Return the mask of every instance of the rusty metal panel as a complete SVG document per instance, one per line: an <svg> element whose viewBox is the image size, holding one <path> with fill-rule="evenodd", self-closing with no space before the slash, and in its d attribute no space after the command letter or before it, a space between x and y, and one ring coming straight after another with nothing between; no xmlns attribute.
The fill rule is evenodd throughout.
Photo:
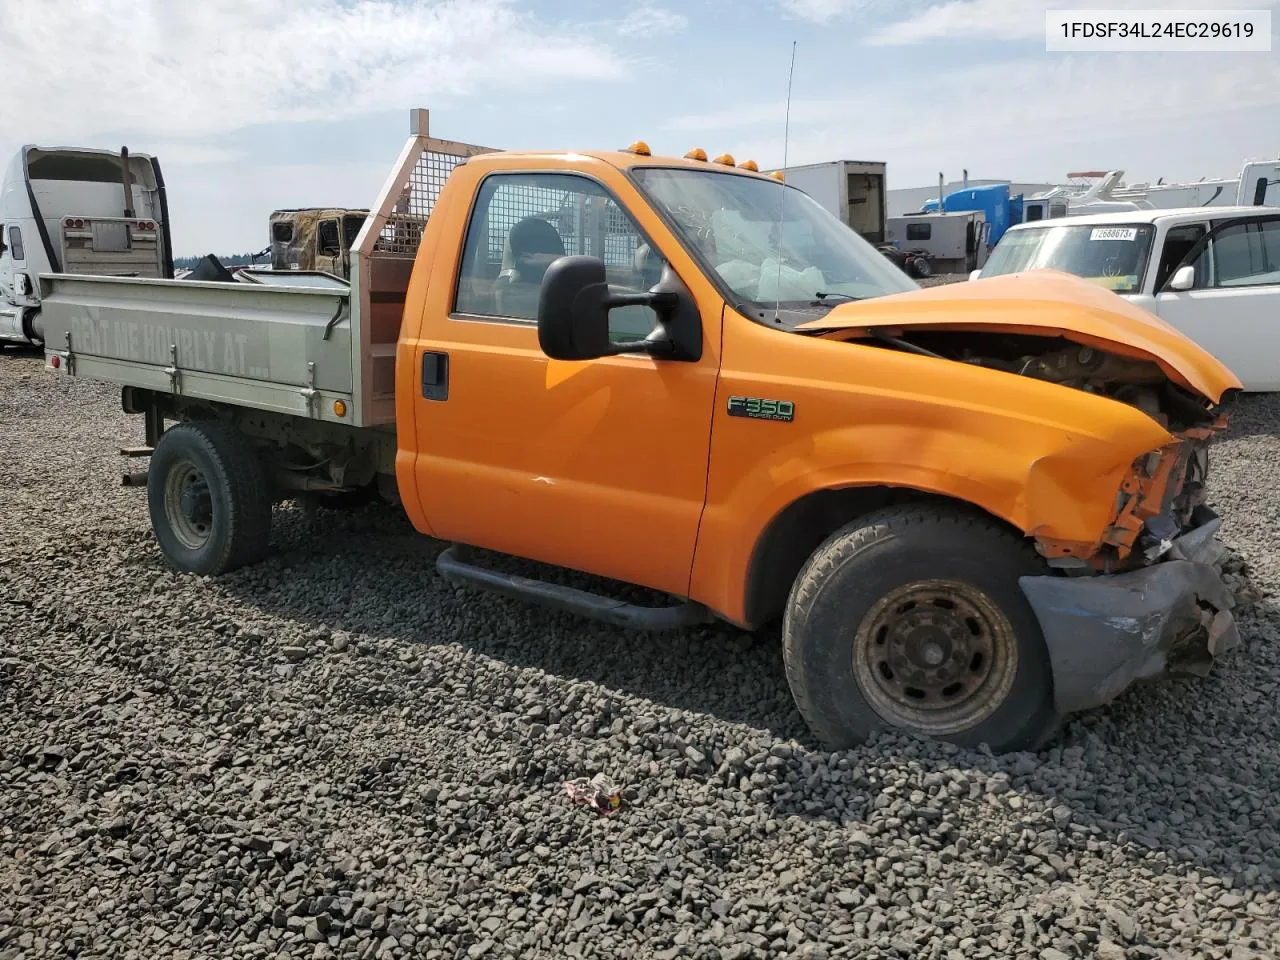
<svg viewBox="0 0 1280 960"><path fill-rule="evenodd" d="M275 210L270 216L270 247L272 269L279 270L321 271L348 279L348 253L359 231L350 230L347 224L356 219L362 224L370 212L364 208L305 208ZM335 223L333 234L334 252L327 254L320 252L320 239L322 226L326 221Z"/></svg>

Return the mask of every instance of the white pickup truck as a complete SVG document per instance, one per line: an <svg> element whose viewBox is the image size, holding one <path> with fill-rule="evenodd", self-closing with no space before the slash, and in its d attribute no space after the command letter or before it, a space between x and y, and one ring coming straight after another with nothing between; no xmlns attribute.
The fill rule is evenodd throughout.
<svg viewBox="0 0 1280 960"><path fill-rule="evenodd" d="M1007 230L983 268L970 274L972 280L1045 268L1061 270L1096 282L1148 310L1201 345L1234 372L1246 391L1280 391L1280 362L1275 349L1280 342L1280 209L1251 206L1125 211L1019 224Z"/></svg>

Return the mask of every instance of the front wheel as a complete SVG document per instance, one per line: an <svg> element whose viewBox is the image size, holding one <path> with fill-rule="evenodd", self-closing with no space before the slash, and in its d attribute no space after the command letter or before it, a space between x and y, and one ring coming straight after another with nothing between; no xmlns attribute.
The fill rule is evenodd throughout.
<svg viewBox="0 0 1280 960"><path fill-rule="evenodd" d="M1055 725L1051 666L1037 619L1018 584L1018 576L1045 574L1044 562L1020 537L976 513L943 507L914 505L877 511L838 530L815 551L797 577L784 615L783 638L787 676L801 713L824 745L837 750L863 741L876 730L895 728L968 746L985 743L997 751L1034 748Z"/></svg>
<svg viewBox="0 0 1280 960"><path fill-rule="evenodd" d="M167 562L180 571L206 575L220 574L260 560L267 553L270 530L272 496L268 480L255 450L236 428L218 421L195 421L180 424L164 432L152 452L147 484L150 517L158 542Z"/></svg>

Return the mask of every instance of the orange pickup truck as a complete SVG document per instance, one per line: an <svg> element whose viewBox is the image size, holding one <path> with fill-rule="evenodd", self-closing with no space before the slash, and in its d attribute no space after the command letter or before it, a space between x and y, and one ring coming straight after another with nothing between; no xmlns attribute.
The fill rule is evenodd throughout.
<svg viewBox="0 0 1280 960"><path fill-rule="evenodd" d="M415 111L410 139L351 251L350 280L306 271L244 271L236 283L42 276L48 371L120 382L125 410L145 416L148 469L125 480L146 487L159 548L178 570L215 575L266 555L272 503L303 494L335 498L374 491L402 505L417 530L448 543L437 562L445 577L638 629L672 628L719 619L749 630L781 623L784 666L800 710L824 745L841 748L887 726L1004 751L1040 744L1062 716L1109 701L1136 680L1176 670L1199 671L1239 641L1219 569L1218 519L1206 503L1207 449L1239 380L1199 346L1120 297L1063 273L1041 272L923 290L804 193L727 156L654 157L642 142L620 152L509 153L429 137L425 111ZM673 598L668 606L641 606L483 567L466 547L478 547L650 588Z"/></svg>

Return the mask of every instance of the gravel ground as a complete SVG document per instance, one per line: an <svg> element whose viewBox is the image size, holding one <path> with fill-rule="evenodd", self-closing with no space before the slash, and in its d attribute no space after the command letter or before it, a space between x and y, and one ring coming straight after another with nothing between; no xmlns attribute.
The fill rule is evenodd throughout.
<svg viewBox="0 0 1280 960"><path fill-rule="evenodd" d="M216 581L167 572L148 529L144 492L120 487L118 447L140 442L140 422L120 413L114 389L47 377L37 356L5 353L0 366L0 868L0 958L68 957L593 957L1248 958L1280 956L1280 612L1266 596L1243 617L1245 645L1204 679L1161 682L1073 721L1047 750L1001 757L890 737L838 755L814 750L790 701L776 641L717 627L649 639L443 584L431 567L439 548L387 509L352 515L282 508L270 560ZM1212 494L1256 584L1269 595L1280 582L1280 555L1273 550L1280 490L1280 396L1240 402L1231 436L1215 448ZM622 809L607 818L567 802L562 781L602 771L627 785Z"/></svg>
<svg viewBox="0 0 1280 960"><path fill-rule="evenodd" d="M962 282L967 280L967 274L937 274L927 278L920 278L915 281L922 287L929 287L942 285L957 282Z"/></svg>

